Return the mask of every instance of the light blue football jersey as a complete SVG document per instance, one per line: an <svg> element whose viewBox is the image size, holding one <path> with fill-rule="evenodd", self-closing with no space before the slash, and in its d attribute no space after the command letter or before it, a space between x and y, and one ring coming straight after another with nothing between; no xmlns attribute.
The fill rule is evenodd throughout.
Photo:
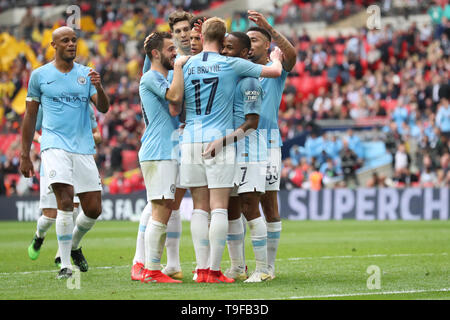
<svg viewBox="0 0 450 320"><path fill-rule="evenodd" d="M42 128L43 113L43 109L40 104L39 107L37 116L35 129L36 131L40 131ZM92 129L96 129L98 126L95 116L95 113L93 108L92 105L89 105L89 113ZM42 177L44 174L43 170L43 166L41 163L40 170L40 176Z"/></svg>
<svg viewBox="0 0 450 320"><path fill-rule="evenodd" d="M264 92L264 98L262 102L262 112L260 118L258 127L263 135L266 137L268 148L277 148L282 146L282 142L278 122L278 114L288 72L283 69L280 77L276 78L261 78L259 79L262 85ZM271 61L265 65L269 66L273 64Z"/></svg>
<svg viewBox="0 0 450 320"><path fill-rule="evenodd" d="M90 101L91 97L97 93L88 76L90 68L75 63L71 71L67 73L62 73L55 67L53 63L48 63L32 72L29 83L27 97L32 97L40 101L43 114L42 119L42 130L41 151L52 148L61 149L72 153L83 154L95 154L95 150L89 111Z"/></svg>
<svg viewBox="0 0 450 320"><path fill-rule="evenodd" d="M143 75L140 81L139 94L140 94L143 117L146 127L143 135L141 139L141 147L139 151L139 161L166 160L178 159L178 142L179 138L178 133L179 122L176 117L171 116L169 110L169 104L165 97L166 93L169 88L169 81L160 73L154 70L150 70Z"/></svg>
<svg viewBox="0 0 450 320"><path fill-rule="evenodd" d="M183 138L181 143L195 143L210 142L234 131L233 120L233 103L236 86L241 77L259 77L263 66L255 64L249 61L239 58L223 56L215 52L202 52L189 59L183 68L184 74L186 117L186 124L183 134Z"/></svg>
<svg viewBox="0 0 450 320"><path fill-rule="evenodd" d="M36 131L40 131L42 128L43 113L43 109L40 104L39 106L35 129ZM89 105L89 115L92 129L96 129L98 126L96 119L94 110L92 106L93 105Z"/></svg>
<svg viewBox="0 0 450 320"><path fill-rule="evenodd" d="M257 78L245 77L240 80L237 85L234 96L233 115L234 128L235 130L245 122L245 116L248 114L256 114L260 115L261 111L261 106L263 98L263 91L260 83ZM265 161L267 158L267 142L257 129L252 131L251 133L244 138L238 141L236 147L236 161L239 163Z"/></svg>

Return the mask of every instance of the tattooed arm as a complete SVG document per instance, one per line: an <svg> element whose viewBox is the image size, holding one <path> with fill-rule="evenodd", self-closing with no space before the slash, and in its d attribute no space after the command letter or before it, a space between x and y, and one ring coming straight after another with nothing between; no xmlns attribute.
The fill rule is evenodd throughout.
<svg viewBox="0 0 450 320"><path fill-rule="evenodd" d="M265 29L271 34L272 38L275 43L281 50L284 56L284 59L282 64L284 70L290 72L293 68L296 63L296 57L297 57L295 49L291 43L281 34L272 27L261 13L255 11L249 10L248 13L250 20L254 22L260 27Z"/></svg>

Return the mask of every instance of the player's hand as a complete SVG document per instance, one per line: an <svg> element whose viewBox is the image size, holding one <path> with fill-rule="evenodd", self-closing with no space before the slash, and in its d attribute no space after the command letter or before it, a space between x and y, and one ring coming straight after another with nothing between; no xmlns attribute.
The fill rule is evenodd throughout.
<svg viewBox="0 0 450 320"><path fill-rule="evenodd" d="M178 66L183 67L186 62L188 61L191 56L189 55L185 55L178 57L175 62L175 66Z"/></svg>
<svg viewBox="0 0 450 320"><path fill-rule="evenodd" d="M21 156L19 168L20 172L27 178L34 176L34 169L33 164L29 156Z"/></svg>
<svg viewBox="0 0 450 320"><path fill-rule="evenodd" d="M283 53L279 47L275 47L270 54L270 59L271 61L278 60L281 62L283 61Z"/></svg>
<svg viewBox="0 0 450 320"><path fill-rule="evenodd" d="M90 69L90 71L88 75L89 78L90 76L91 82L97 89L101 87L101 79L100 74L96 71L92 69Z"/></svg>
<svg viewBox="0 0 450 320"><path fill-rule="evenodd" d="M208 144L207 148L205 150L202 154L202 156L206 159L211 159L217 155L222 150L223 146L223 139L221 138L216 140L215 140Z"/></svg>
<svg viewBox="0 0 450 320"><path fill-rule="evenodd" d="M197 22L194 23L194 27L195 31L196 31L201 34L202 30L202 26L203 24L207 19L205 16L202 21L202 19L198 19Z"/></svg>
<svg viewBox="0 0 450 320"><path fill-rule="evenodd" d="M253 21L256 25L267 30L269 30L272 28L265 17L260 13L256 11L250 10L248 10L248 16L249 20Z"/></svg>

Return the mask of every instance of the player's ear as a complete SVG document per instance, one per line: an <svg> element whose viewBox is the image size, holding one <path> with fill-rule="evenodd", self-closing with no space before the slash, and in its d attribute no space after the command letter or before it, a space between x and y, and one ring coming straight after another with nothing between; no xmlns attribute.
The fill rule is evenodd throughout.
<svg viewBox="0 0 450 320"><path fill-rule="evenodd" d="M56 51L56 45L55 41L51 41L51 45Z"/></svg>
<svg viewBox="0 0 450 320"><path fill-rule="evenodd" d="M159 50L156 49L152 49L151 54L153 59L160 59L160 54Z"/></svg>
<svg viewBox="0 0 450 320"><path fill-rule="evenodd" d="M245 59L247 59L248 58L249 50L248 48L244 48L241 50L241 54L240 56Z"/></svg>

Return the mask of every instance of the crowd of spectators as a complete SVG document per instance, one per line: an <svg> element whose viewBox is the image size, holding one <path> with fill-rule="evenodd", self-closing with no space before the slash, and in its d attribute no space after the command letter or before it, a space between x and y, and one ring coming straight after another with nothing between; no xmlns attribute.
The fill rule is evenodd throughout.
<svg viewBox="0 0 450 320"><path fill-rule="evenodd" d="M429 186L448 185L450 180L449 159L450 106L448 101L450 36L449 12L444 5L438 21L434 11L430 11L431 23L420 27L414 24L407 30L396 30L389 25L378 31L361 30L353 35L311 39L306 30L301 34L294 33L287 35L298 51L298 62L287 80L279 115L279 121L283 142L315 127L315 121L328 119L355 120L377 117L388 119L389 124L380 128L385 137L386 148L393 156L393 176L387 177L373 176L370 185L409 185L413 183ZM107 191L114 193L124 191L129 192L142 189L142 180L137 172L127 176L124 172L137 167L136 152L139 148L144 126L141 115L138 86L143 60L142 47L145 36L155 30L167 30L167 15L173 10L188 5L190 1L153 1L155 5L139 5L142 1L133 2L117 1L79 2L82 12L82 30L79 38L85 42L83 54L79 54L77 62L93 66L100 73L111 102L111 107L107 114L96 114L104 142L97 147L96 161L103 178L108 178ZM283 160L282 187L307 187L318 189L339 177L337 186L360 185L355 170L364 166L364 157L347 138L357 135L350 131L345 135L325 135L319 130L311 130L311 138L329 141L326 148L313 155L296 152L296 147L290 150L291 156ZM19 54L6 70L0 68L0 132L2 139L11 136L13 140L0 156L0 182L10 174L18 174L21 116L13 106L13 99L27 86L32 67L27 56ZM51 58L45 33L54 26L33 16L33 25L29 25L30 18L23 19L20 27L4 32L19 38L24 38L33 51L40 64L47 63ZM38 180L18 177L6 186L0 183L0 193L25 194L38 191ZM248 27L247 20L238 14L227 18L228 29L233 31ZM40 163L39 148L37 144L31 153L38 173ZM269 20L272 25L281 16L274 11ZM418 141L416 150L412 146L412 140ZM312 147L310 140L304 148Z"/></svg>
<svg viewBox="0 0 450 320"><path fill-rule="evenodd" d="M438 11L434 5L428 12L431 22L420 26L413 22L407 30L396 30L389 24L381 30L361 30L356 34L346 37L342 36L311 39L306 31L290 38L298 49L298 63L287 82L279 115L280 128L283 139L290 139L307 130L311 130L316 120L352 120L356 123L368 119L380 119L380 125L376 126L382 134L387 150L392 156L392 176L382 177L375 175L367 182L367 186L381 185L400 186L410 185L427 186L448 186L450 182L449 162L450 134L449 76L450 70L450 5L446 3ZM344 186L349 184L360 185L354 172L364 165L364 156L345 135L340 135L336 144L340 153L331 151L328 146L336 136L329 139L315 132L307 138L304 151L296 151L298 160L292 156L284 160L282 179L286 187L299 187L303 185L314 185L310 178L312 173L317 172L322 175L322 186L330 177L343 176L342 182L335 185ZM318 78L326 78L326 85L322 87L311 85ZM317 151L308 150L310 140L316 141ZM347 143L351 152L345 153ZM434 19L436 10L440 19Z"/></svg>

